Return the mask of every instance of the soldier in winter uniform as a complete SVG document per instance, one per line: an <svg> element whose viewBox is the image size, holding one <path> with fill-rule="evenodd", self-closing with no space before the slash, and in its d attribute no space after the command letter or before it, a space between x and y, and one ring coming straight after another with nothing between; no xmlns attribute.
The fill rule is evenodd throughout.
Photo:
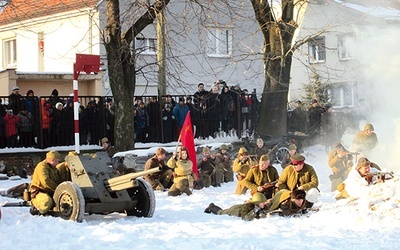
<svg viewBox="0 0 400 250"><path fill-rule="evenodd" d="M364 155L374 148L375 148L378 143L378 141L376 133L374 133L374 128L372 124L369 123L364 126L364 130L362 131L357 132L354 139L354 150L358 152L362 152Z"/></svg>
<svg viewBox="0 0 400 250"><path fill-rule="evenodd" d="M289 216L301 212L305 212L306 201L305 196L306 198L306 193L302 190L296 190L292 191L286 190L281 190L272 198L267 200L263 209L260 211L253 210L253 213L248 213L245 218L245 220L251 220L254 218L262 218L266 217L266 215L274 212L278 212L282 216Z"/></svg>
<svg viewBox="0 0 400 250"><path fill-rule="evenodd" d="M271 156L271 150L264 146L264 142L262 138L258 138L256 142L256 146L251 150L251 155L256 155L257 157L257 161L259 161L261 156L267 154L270 158Z"/></svg>
<svg viewBox="0 0 400 250"><path fill-rule="evenodd" d="M334 145L334 149L329 153L328 158L328 164L332 171L333 172L329 177L332 183L331 187L331 191L335 191L337 190L337 186L344 181L347 177L353 165L353 157L351 153L344 148L342 144L338 142Z"/></svg>
<svg viewBox="0 0 400 250"><path fill-rule="evenodd" d="M234 160L233 167L233 171L237 173L236 177L238 179L236 191L235 193L239 195L245 194L247 190L247 188L244 184L244 178L246 177L247 173L251 167L252 166L257 164L256 162L252 160L247 151L246 148L243 147L239 149L239 150L237 158Z"/></svg>
<svg viewBox="0 0 400 250"><path fill-rule="evenodd" d="M166 189L171 187L173 180L173 173L172 169L167 166L164 161L166 154L166 150L163 148L158 148L154 156L146 161L144 170L147 170L160 167L162 171L143 176L143 179L147 181L152 187L155 190L159 190L163 191Z"/></svg>
<svg viewBox="0 0 400 250"><path fill-rule="evenodd" d="M369 175L369 173L378 172L379 167L376 168L377 165L371 162L365 157L361 157L358 161L356 167L352 168L348 175L347 179L342 183L338 185L336 199L342 199L351 197L354 198L359 198L368 191L368 187L380 181L377 176Z"/></svg>
<svg viewBox="0 0 400 250"><path fill-rule="evenodd" d="M215 187L219 187L223 181L223 174L219 165L220 161L220 159L216 157L216 155L210 153L210 149L208 147L204 147L203 150L203 156L202 158L198 160L197 165L199 172L200 176L199 181L200 186L208 188L211 185Z"/></svg>
<svg viewBox="0 0 400 250"><path fill-rule="evenodd" d="M216 155L220 162L220 166L223 173L224 178L224 182L230 182L234 180L234 177L232 167L232 162L230 158L230 154L228 152L228 147L226 144L222 144L219 149L219 151Z"/></svg>
<svg viewBox="0 0 400 250"><path fill-rule="evenodd" d="M61 158L60 154L56 151L51 150L46 155L46 159L38 164L35 168L34 172L32 176L32 181L30 186L31 198L31 203L32 205L30 211L32 215L46 214L49 210L53 208L53 199L52 199L54 192L58 185L64 181L69 181L70 179L69 171L68 167L67 162L59 163Z"/></svg>
<svg viewBox="0 0 400 250"><path fill-rule="evenodd" d="M307 194L308 198L306 207L310 209L317 200L319 193L317 189L319 183L317 175L314 169L311 165L305 163L305 157L299 154L296 154L291 157L291 164L283 170L276 186L281 190L284 189L292 191L297 190L304 190Z"/></svg>
<svg viewBox="0 0 400 250"><path fill-rule="evenodd" d="M245 203L244 204L240 204L234 205L227 209L223 209L213 203L210 203L208 207L203 211L206 213L212 213L218 215L222 215L226 214L230 216L235 216L240 217L244 220L250 220L251 216L247 215L250 213L254 213L253 209L258 211L265 207L265 202L267 201L266 197L261 193L256 193L252 198Z"/></svg>
<svg viewBox="0 0 400 250"><path fill-rule="evenodd" d="M289 152L283 156L283 158L281 164L282 169L283 169L290 165L291 161L290 162L290 157L297 153L297 148L295 144L291 144L288 148Z"/></svg>
<svg viewBox="0 0 400 250"><path fill-rule="evenodd" d="M277 172L276 168L270 165L270 160L268 155L262 155L259 160L259 164L252 167L248 172L243 182L246 187L251 190L251 194L253 195L258 192L263 193L267 199L272 198L275 190L275 184L272 184L272 182L277 181L279 177L278 170ZM266 185L266 184L270 183L270 186Z"/></svg>
<svg viewBox="0 0 400 250"><path fill-rule="evenodd" d="M178 154L174 152L172 157L168 160L167 164L170 168L174 169L174 183L168 192L168 196L177 196L183 193L187 194L188 196L192 194L189 188L193 186L194 180L197 180L196 175L192 171L193 162L189 158L188 151L186 147L181 147Z"/></svg>

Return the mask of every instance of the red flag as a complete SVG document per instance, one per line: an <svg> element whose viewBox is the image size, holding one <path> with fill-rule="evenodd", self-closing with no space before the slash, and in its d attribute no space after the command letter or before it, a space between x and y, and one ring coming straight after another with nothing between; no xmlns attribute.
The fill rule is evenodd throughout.
<svg viewBox="0 0 400 250"><path fill-rule="evenodd" d="M187 148L189 157L193 164L192 169L192 170L198 177L197 163L195 146L194 141L194 137L192 123L191 118L190 111L189 111L186 116L185 120L180 133L180 137L182 144L182 146Z"/></svg>

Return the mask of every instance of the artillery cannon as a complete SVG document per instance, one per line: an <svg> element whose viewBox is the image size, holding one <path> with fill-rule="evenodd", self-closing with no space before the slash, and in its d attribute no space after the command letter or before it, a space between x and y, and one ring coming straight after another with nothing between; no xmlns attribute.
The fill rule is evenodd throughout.
<svg viewBox="0 0 400 250"><path fill-rule="evenodd" d="M139 172L116 176L110 163L110 159L106 152L98 152L94 155L77 155L71 154L67 155L65 159L68 164L71 178L71 181L67 181L60 184L56 189L54 193L53 198L55 205L52 212L63 219L81 222L85 213L94 214L105 214L115 212L124 212L129 216L148 217L152 217L155 209L155 198L153 189L146 181L138 177L160 171L160 168L155 168Z"/></svg>

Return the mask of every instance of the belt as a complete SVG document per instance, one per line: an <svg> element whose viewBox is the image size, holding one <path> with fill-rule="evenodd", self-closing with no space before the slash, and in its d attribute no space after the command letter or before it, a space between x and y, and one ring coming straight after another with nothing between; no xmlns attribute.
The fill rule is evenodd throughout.
<svg viewBox="0 0 400 250"><path fill-rule="evenodd" d="M182 177L191 176L191 174L187 174L189 175L177 175L177 177Z"/></svg>

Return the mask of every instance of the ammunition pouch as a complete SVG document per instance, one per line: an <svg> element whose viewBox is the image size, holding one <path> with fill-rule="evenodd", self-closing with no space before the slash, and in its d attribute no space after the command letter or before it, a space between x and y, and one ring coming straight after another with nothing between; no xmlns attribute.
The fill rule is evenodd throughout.
<svg viewBox="0 0 400 250"><path fill-rule="evenodd" d="M31 199L35 198L38 193L40 192L40 188L36 186L32 185L30 187L31 196L30 194L31 198Z"/></svg>

